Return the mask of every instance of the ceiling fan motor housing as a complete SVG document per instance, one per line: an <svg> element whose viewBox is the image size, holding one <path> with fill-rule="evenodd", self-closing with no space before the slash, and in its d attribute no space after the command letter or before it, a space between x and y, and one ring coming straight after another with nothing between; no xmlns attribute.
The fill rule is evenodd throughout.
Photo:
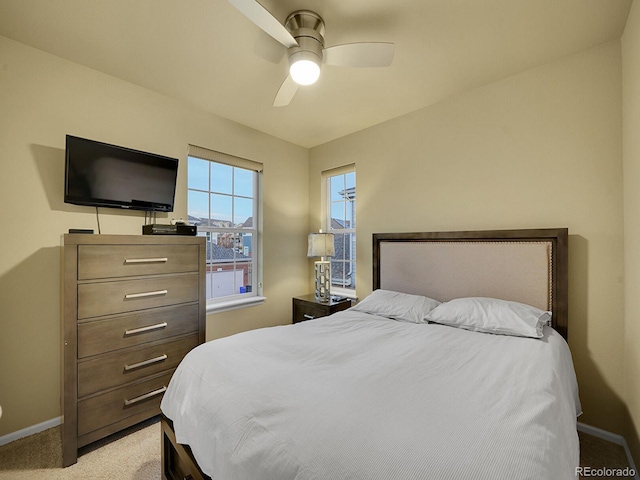
<svg viewBox="0 0 640 480"><path fill-rule="evenodd" d="M289 62L290 66L298 60L311 60L319 66L323 63L324 36L325 29L323 20L317 13L307 10L299 10L289 15L286 20L285 26L298 43L298 46L288 48Z"/></svg>

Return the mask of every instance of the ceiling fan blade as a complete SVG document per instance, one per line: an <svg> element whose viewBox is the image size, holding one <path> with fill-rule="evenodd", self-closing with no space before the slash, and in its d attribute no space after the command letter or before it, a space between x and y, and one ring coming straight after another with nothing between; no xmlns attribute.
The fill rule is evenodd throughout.
<svg viewBox="0 0 640 480"><path fill-rule="evenodd" d="M227 0L238 10L261 29L287 48L299 45L294 38L285 27L262 6L254 0Z"/></svg>
<svg viewBox="0 0 640 480"><path fill-rule="evenodd" d="M323 50L324 63L330 65L352 67L382 67L389 66L393 60L395 47L393 43L352 43L328 47Z"/></svg>
<svg viewBox="0 0 640 480"><path fill-rule="evenodd" d="M294 96L297 90L297 85L289 74L286 79L285 79L277 93L272 106L278 107L287 106L290 102Z"/></svg>
<svg viewBox="0 0 640 480"><path fill-rule="evenodd" d="M280 43L275 41L264 31L259 31L258 36L254 44L253 53L260 58L274 64L279 64L286 55L287 49L283 47Z"/></svg>

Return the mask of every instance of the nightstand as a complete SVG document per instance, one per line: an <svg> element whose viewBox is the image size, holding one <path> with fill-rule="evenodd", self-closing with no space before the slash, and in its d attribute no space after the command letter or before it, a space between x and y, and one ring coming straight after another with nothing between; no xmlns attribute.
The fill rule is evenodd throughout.
<svg viewBox="0 0 640 480"><path fill-rule="evenodd" d="M348 298L337 301L332 300L327 303L323 303L316 301L314 293L308 295L293 297L293 319L292 323L296 323L321 317L330 315L339 311L341 311L351 307L351 299Z"/></svg>

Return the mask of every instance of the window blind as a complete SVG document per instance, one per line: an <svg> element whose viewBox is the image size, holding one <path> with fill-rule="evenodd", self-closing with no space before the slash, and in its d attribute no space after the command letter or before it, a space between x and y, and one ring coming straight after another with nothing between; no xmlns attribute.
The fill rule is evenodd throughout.
<svg viewBox="0 0 640 480"><path fill-rule="evenodd" d="M199 158L225 164L231 166L259 172L263 172L263 164L255 161L215 151L202 147L189 144L188 147L188 156Z"/></svg>
<svg viewBox="0 0 640 480"><path fill-rule="evenodd" d="M355 164L346 165L326 170L322 171L321 175L323 179L326 178L342 174L350 173L351 172L355 172Z"/></svg>

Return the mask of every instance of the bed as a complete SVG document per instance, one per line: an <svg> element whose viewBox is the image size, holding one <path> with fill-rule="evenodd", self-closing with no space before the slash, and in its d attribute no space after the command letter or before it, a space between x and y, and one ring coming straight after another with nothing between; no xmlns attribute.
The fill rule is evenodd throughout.
<svg viewBox="0 0 640 480"><path fill-rule="evenodd" d="M255 330L206 343L189 352L176 371L162 401L163 477L224 480L399 479L463 479L574 479L580 456L575 421L581 411L572 359L566 340L568 333L567 229L518 230L373 234L373 292L354 307L330 316L292 325Z"/></svg>

